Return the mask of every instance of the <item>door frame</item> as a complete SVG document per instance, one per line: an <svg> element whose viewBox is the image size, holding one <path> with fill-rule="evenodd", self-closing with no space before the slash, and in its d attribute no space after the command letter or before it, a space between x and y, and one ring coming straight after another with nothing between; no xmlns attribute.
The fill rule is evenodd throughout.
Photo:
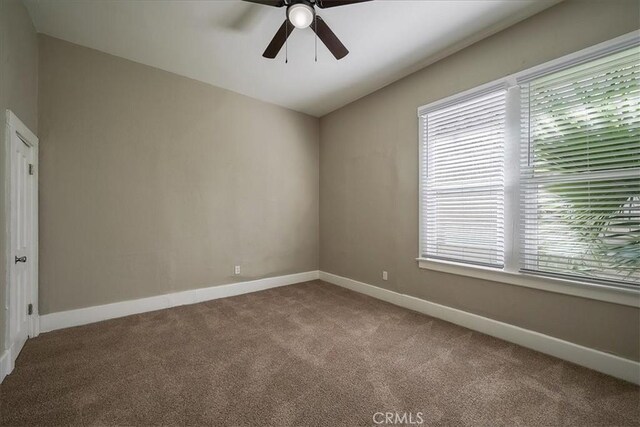
<svg viewBox="0 0 640 427"><path fill-rule="evenodd" d="M14 141L22 141L33 149L33 164L34 190L32 194L31 212L29 214L29 218L32 228L32 251L29 255L32 262L28 263L31 280L31 286L28 292L33 309L32 314L29 319L28 334L30 338L38 336L40 328L38 310L38 191L38 163L39 141L35 134L10 110L6 110L4 147L5 159L5 174L4 179L5 201L5 225L4 229L5 239L5 265L6 269L5 286L5 309L3 314L5 319L5 335L4 350L12 353L21 349L12 349L10 317L11 305L11 285L13 278L13 260L12 237L15 232L12 221L12 209L16 202L12 189L15 165L13 164L12 147ZM9 354L9 365L7 374L13 370L13 362L18 354Z"/></svg>

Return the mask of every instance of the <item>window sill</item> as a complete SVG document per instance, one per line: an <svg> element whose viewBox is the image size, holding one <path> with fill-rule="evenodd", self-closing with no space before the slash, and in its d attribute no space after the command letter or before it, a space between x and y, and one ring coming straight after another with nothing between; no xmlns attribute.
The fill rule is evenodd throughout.
<svg viewBox="0 0 640 427"><path fill-rule="evenodd" d="M418 258L418 264L420 268L492 281L548 291L629 306L640 307L640 291L629 289L624 289L603 285L523 274L502 271L480 266L474 266L438 260Z"/></svg>

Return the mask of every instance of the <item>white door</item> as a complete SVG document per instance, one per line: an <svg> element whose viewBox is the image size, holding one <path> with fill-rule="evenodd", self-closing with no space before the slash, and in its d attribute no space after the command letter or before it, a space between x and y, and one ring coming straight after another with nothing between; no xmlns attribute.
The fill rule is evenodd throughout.
<svg viewBox="0 0 640 427"><path fill-rule="evenodd" d="M29 135L23 136L17 128L8 123L9 168L8 173L10 192L9 214L10 228L9 258L8 305L8 341L11 357L11 368L28 337L37 334L36 326L31 320L37 301L37 179L35 174L37 157L37 142L30 141ZM25 126L18 121L20 126Z"/></svg>

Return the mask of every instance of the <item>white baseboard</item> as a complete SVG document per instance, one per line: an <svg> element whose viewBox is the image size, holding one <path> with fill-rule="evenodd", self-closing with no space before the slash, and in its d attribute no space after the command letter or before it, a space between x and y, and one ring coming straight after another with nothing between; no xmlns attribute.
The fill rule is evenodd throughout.
<svg viewBox="0 0 640 427"><path fill-rule="evenodd" d="M5 350L0 356L0 384L6 376L10 374L13 368L11 360L11 353L9 350Z"/></svg>
<svg viewBox="0 0 640 427"><path fill-rule="evenodd" d="M319 271L310 271L301 273L222 285L139 299L48 314L39 316L40 332L47 332L70 327L83 325L110 319L183 305L193 304L205 301L234 296L307 281L319 279Z"/></svg>
<svg viewBox="0 0 640 427"><path fill-rule="evenodd" d="M320 271L321 280L403 307L419 312L489 335L589 368L636 384L640 384L640 363L617 356L502 322L407 295L391 291L344 277Z"/></svg>

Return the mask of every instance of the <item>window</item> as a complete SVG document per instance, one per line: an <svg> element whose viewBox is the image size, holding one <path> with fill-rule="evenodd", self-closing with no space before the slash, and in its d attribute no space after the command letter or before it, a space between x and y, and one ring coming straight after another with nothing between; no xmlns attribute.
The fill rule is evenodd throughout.
<svg viewBox="0 0 640 427"><path fill-rule="evenodd" d="M640 289L640 43L637 35L621 37L616 41L519 74L481 88L420 108L420 260L478 267L511 274L546 276L551 278L608 285L622 289Z"/></svg>
<svg viewBox="0 0 640 427"><path fill-rule="evenodd" d="M522 269L530 272L568 276L583 279L640 285L640 160L640 48L635 47L586 64L538 78L522 86L523 107L522 209Z"/></svg>
<svg viewBox="0 0 640 427"><path fill-rule="evenodd" d="M463 262L496 267L504 266L504 183L505 89L501 88L440 109L426 112L423 122L425 142L423 146L424 166L424 235L422 252L429 258Z"/></svg>

